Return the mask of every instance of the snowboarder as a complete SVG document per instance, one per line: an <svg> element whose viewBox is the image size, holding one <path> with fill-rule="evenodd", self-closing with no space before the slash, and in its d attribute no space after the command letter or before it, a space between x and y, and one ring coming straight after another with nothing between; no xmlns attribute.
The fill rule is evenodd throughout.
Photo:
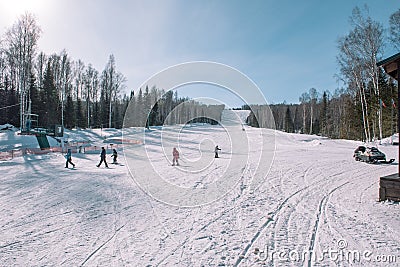
<svg viewBox="0 0 400 267"><path fill-rule="evenodd" d="M65 157L67 161L66 160L66 164L65 168L68 168L68 163L72 164L74 169L75 165L76 164L72 163L72 153L70 148L68 148L67 153Z"/></svg>
<svg viewBox="0 0 400 267"><path fill-rule="evenodd" d="M215 158L219 158L218 151L222 150L218 147L218 144L215 148Z"/></svg>
<svg viewBox="0 0 400 267"><path fill-rule="evenodd" d="M179 162L178 161L179 157L179 153L178 151L174 146L173 150L172 155L173 153L173 162L172 166L175 166L175 163L176 161L176 165L179 166Z"/></svg>
<svg viewBox="0 0 400 267"><path fill-rule="evenodd" d="M106 151L104 147L102 147L102 150L100 155L101 159L100 163L97 165L95 166L99 167L100 167L100 166L102 163L103 161L105 164L106 168L108 168L108 165L106 161Z"/></svg>
<svg viewBox="0 0 400 267"><path fill-rule="evenodd" d="M117 149L113 149L113 152L111 157L113 158L113 164L117 164L117 160L118 154L116 150Z"/></svg>

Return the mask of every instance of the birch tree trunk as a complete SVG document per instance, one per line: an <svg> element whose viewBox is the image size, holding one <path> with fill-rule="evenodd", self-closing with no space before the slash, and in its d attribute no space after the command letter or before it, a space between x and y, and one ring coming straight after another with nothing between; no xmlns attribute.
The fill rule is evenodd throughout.
<svg viewBox="0 0 400 267"><path fill-rule="evenodd" d="M16 23L7 31L5 36L6 54L10 61L15 63L15 70L17 81L17 89L20 95L20 130L22 131L25 126L25 121L24 114L28 104L29 85L29 80L33 64L33 59L36 52L37 43L39 39L41 31L40 27L37 24L33 15L26 13L20 17Z"/></svg>

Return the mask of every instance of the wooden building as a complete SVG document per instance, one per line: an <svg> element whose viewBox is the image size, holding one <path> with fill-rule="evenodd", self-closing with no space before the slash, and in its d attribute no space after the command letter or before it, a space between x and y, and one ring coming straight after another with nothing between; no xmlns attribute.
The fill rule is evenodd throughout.
<svg viewBox="0 0 400 267"><path fill-rule="evenodd" d="M379 198L380 201L384 201L387 199L395 201L400 201L400 162L398 165L398 172L394 174L386 176L380 177L380 181ZM400 72L400 52L394 55L377 63L378 67L382 67L388 75L397 80L398 84L398 98L397 102L398 116L398 126L399 140L400 138L400 92L399 88ZM400 161L400 139L399 142L399 154L398 158Z"/></svg>

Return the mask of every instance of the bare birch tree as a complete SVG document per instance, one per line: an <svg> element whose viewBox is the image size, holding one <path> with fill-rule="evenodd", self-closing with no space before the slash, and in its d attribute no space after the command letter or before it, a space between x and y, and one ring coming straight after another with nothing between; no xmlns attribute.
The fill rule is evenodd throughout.
<svg viewBox="0 0 400 267"><path fill-rule="evenodd" d="M370 81L373 86L373 92L368 92L369 95L373 95L377 98L370 98L374 101L379 101L381 95L378 81L379 79L379 70L376 64L382 52L383 46L383 28L381 24L371 19L366 6L364 15L360 8L356 7L353 11L350 21L353 28L348 35L341 37L338 41L339 50L338 61L341 73L349 87L354 86L359 92L360 102L362 106L363 123L365 136L367 141L371 141L370 124L370 114L378 113L379 138L382 139L382 117L381 110L376 108L377 103L370 103L367 98L366 86Z"/></svg>
<svg viewBox="0 0 400 267"><path fill-rule="evenodd" d="M42 52L40 52L37 57L35 63L34 67L36 71L37 76L38 88L42 89L43 87L43 83L44 77L47 61L47 56Z"/></svg>
<svg viewBox="0 0 400 267"><path fill-rule="evenodd" d="M389 34L390 34L389 38L393 46L398 50L400 50L400 9L399 9L390 16L389 21Z"/></svg>
<svg viewBox="0 0 400 267"><path fill-rule="evenodd" d="M99 83L98 76L98 72L97 70L93 68L91 64L90 63L86 69L84 77L84 96L86 100L86 108L87 122L87 126L90 127L91 123L91 111L93 107L92 106L93 102L97 100L98 92L98 87Z"/></svg>
<svg viewBox="0 0 400 267"><path fill-rule="evenodd" d="M26 13L18 19L18 21L5 33L6 53L9 60L14 64L10 65L14 68L15 74L16 87L20 95L20 129L22 130L25 125L24 113L28 112L29 84L30 75L33 67L33 61L37 47L37 43L40 37L41 30L32 14Z"/></svg>
<svg viewBox="0 0 400 267"><path fill-rule="evenodd" d="M108 110L109 114L108 115L108 125L110 129L112 126L113 104L115 102L118 95L125 85L126 79L123 74L117 71L115 64L115 59L113 55L110 55L109 60L102 74L101 79L101 85L109 105Z"/></svg>
<svg viewBox="0 0 400 267"><path fill-rule="evenodd" d="M310 100L310 96L309 94L305 92L299 98L299 100L302 106L303 114L303 126L302 133L305 133L306 129L306 112L307 104L308 104Z"/></svg>
<svg viewBox="0 0 400 267"><path fill-rule="evenodd" d="M310 88L309 92L310 102L310 129L309 134L312 134L313 132L314 114L314 108L316 104L318 97L318 93L316 89L314 88Z"/></svg>
<svg viewBox="0 0 400 267"><path fill-rule="evenodd" d="M366 75L361 58L358 54L358 49L356 39L352 33L349 33L349 35L341 38L338 41L339 54L337 58L343 80L347 85L349 89L353 96L357 96L356 92L358 89L359 93L360 101L362 108L363 128L365 137L367 141L371 141L370 132L368 110L368 103L366 99L365 88Z"/></svg>
<svg viewBox="0 0 400 267"><path fill-rule="evenodd" d="M368 81L371 81L373 86L375 96L379 102L381 99L381 94L379 86L379 70L377 66L377 61L382 57L383 41L383 27L380 23L375 21L369 16L367 6L365 9L365 15L357 6L353 11L351 19L354 29L353 31L355 43L357 46L362 63L361 63L365 69L368 76ZM378 114L379 140L382 140L382 112L380 108L372 111Z"/></svg>

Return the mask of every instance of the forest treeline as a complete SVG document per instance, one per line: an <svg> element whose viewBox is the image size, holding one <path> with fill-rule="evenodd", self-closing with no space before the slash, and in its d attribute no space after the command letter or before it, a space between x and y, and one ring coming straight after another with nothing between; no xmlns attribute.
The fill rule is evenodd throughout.
<svg viewBox="0 0 400 267"><path fill-rule="evenodd" d="M400 8L389 17L389 28L385 29L380 22L374 21L369 15L367 6L362 9L355 7L350 18L351 30L345 35L338 38L337 45L338 50L337 61L340 72L334 76L344 84L343 88L337 89L332 93L326 90L322 91L312 88L303 93L299 98L299 104L277 104L261 107L257 107L256 112L251 112L249 119L249 124L256 127L260 127L259 114L272 112L277 130L313 134L318 134L334 138L340 138L370 141L387 137L397 131L397 104L398 82L389 77L377 64L381 59L384 52L384 48L391 47L396 51L400 51Z"/></svg>
<svg viewBox="0 0 400 267"><path fill-rule="evenodd" d="M156 86L141 88L136 92L131 91L127 94L123 94L126 88L126 79L122 73L117 70L115 57L111 54L102 71L97 70L90 64L86 64L81 60L73 60L65 50L49 55L39 51L37 44L41 34L41 30L32 14L24 14L11 26L1 38L0 51L0 124L8 123L24 129L29 121L31 127L49 127L53 125L62 125L66 128L97 128L106 127L122 128L124 116L130 102L130 110L136 119L135 123L144 123L139 126L159 125L165 123L169 124L186 122L194 115L201 117L193 121L204 122L209 122L220 119L223 107L218 105L207 106L189 99L178 97L177 93L167 92ZM170 113L175 115L167 117Z"/></svg>
<svg viewBox="0 0 400 267"><path fill-rule="evenodd" d="M221 120L222 112L226 106L222 105L207 105L193 100L186 97L178 97L177 91L167 91L161 90L154 86L152 86L150 90L146 85L144 92L140 89L136 97L131 98L129 105L126 110L124 121L124 127L143 127L180 124L193 123L203 123L216 124Z"/></svg>
<svg viewBox="0 0 400 267"><path fill-rule="evenodd" d="M1 38L0 55L0 124L9 123L23 128L28 120L38 118L38 121L33 123L32 127L39 126L46 127L57 124L63 124L66 128L79 127L121 127L124 111L129 101L130 95L120 95L125 88L126 79L122 73L117 70L115 58L111 54L103 70L99 71L90 64L86 64L81 60L73 60L65 50L48 55L39 51L38 42L41 35L41 29L37 23L35 17L31 14L26 13L19 18L5 33ZM30 114L40 115L31 118Z"/></svg>

